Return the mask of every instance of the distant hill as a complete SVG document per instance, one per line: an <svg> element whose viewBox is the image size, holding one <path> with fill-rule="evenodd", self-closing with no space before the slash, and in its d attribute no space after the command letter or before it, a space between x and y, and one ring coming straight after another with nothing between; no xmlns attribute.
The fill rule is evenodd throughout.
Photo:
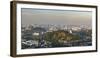
<svg viewBox="0 0 100 58"><path fill-rule="evenodd" d="M53 44L57 44L60 45L58 44L71 41L78 40L81 38L77 35L73 35L68 32L63 30L58 30L60 31L47 32L45 35L44 39L53 43Z"/></svg>

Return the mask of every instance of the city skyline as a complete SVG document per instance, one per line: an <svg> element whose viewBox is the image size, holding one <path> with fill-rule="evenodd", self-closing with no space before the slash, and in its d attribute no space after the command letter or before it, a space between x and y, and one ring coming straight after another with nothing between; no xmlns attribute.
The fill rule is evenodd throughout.
<svg viewBox="0 0 100 58"><path fill-rule="evenodd" d="M61 47L65 47L82 46L92 46L92 27L91 29L92 25L92 12L88 11L77 11L73 10L75 11L69 10L57 10L51 9L53 10L47 9L27 9L23 8L21 9L22 13L21 15L22 20L21 31L21 37L22 41L21 42L22 49L27 49L44 48L50 48ZM24 26L22 25L28 25L26 26L22 27Z"/></svg>

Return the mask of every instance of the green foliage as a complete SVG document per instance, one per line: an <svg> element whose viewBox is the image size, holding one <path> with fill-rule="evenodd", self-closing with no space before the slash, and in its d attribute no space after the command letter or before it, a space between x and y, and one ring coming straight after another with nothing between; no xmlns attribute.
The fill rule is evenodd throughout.
<svg viewBox="0 0 100 58"><path fill-rule="evenodd" d="M79 40L80 39L79 35L73 35L72 40Z"/></svg>
<svg viewBox="0 0 100 58"><path fill-rule="evenodd" d="M73 35L67 32L68 31L63 31L61 30L59 31L47 32L44 37L45 40L51 42L53 44L51 45L58 46L63 44L63 42L58 42L61 41L66 41L79 40L81 38L77 35Z"/></svg>

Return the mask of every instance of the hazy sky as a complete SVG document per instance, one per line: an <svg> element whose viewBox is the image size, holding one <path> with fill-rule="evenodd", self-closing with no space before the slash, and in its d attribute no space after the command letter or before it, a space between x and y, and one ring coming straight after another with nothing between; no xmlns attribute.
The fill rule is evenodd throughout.
<svg viewBox="0 0 100 58"><path fill-rule="evenodd" d="M32 24L50 24L65 25L86 25L91 26L92 22L92 12L86 11L78 11L64 10L57 10L43 9L34 9L22 8L21 10L22 20L22 24L25 25L29 24L27 25Z"/></svg>

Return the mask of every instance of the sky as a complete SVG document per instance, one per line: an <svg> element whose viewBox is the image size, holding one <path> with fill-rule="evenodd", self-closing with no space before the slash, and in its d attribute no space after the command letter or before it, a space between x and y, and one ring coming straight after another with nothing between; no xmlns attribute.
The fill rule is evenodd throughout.
<svg viewBox="0 0 100 58"><path fill-rule="evenodd" d="M22 8L21 11L21 20L23 25L36 24L48 24L63 25L82 25L93 26L91 25L92 23L92 12L90 11L77 11L73 10L75 11L71 10L58 10L54 9L56 10L52 9L37 9L31 8L33 9L29 8Z"/></svg>

